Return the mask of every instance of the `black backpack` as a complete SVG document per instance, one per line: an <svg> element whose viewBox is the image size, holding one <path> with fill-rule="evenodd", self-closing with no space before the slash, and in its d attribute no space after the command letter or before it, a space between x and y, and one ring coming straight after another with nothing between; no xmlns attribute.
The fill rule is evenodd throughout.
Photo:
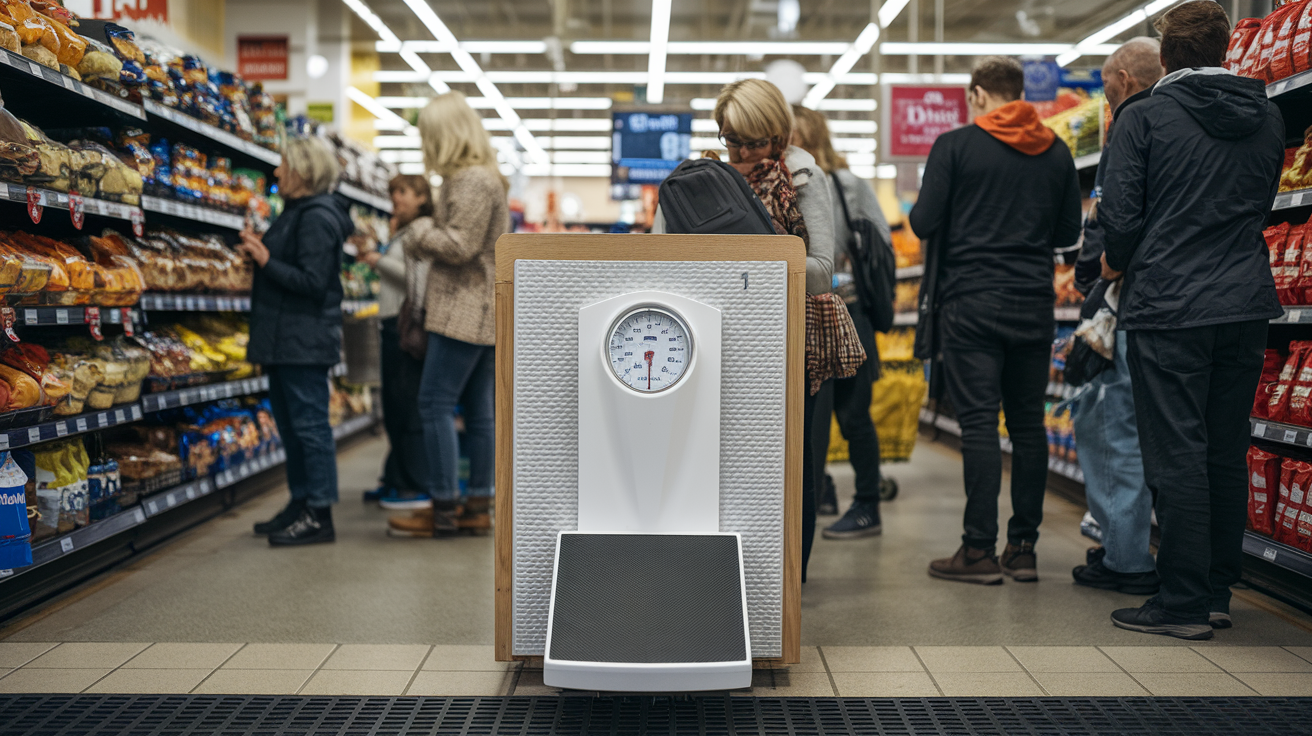
<svg viewBox="0 0 1312 736"><path fill-rule="evenodd" d="M729 164L709 158L683 161L660 185L658 199L666 224L665 232L673 234L776 234L770 217L764 205L751 189L741 174Z"/></svg>
<svg viewBox="0 0 1312 736"><path fill-rule="evenodd" d="M852 236L846 247L851 261L853 278L859 304L876 331L885 332L893 327L894 313L893 307L896 279L896 265L891 243L884 240L873 222L866 218L853 219L849 213L842 185L837 176L831 176L840 205Z"/></svg>

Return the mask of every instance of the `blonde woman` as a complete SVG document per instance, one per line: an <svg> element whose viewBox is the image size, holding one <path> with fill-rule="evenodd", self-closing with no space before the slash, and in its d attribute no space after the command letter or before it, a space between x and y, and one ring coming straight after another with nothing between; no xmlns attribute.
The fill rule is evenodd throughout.
<svg viewBox="0 0 1312 736"><path fill-rule="evenodd" d="M435 97L420 113L418 123L426 168L443 179L431 216L414 219L403 240L404 252L430 261L425 293L425 326L428 342L418 400L423 420L424 439L429 462L428 489L432 507L389 520L389 533L398 536L448 536L463 529L477 531L489 529L495 452L493 389L494 383L494 247L499 236L509 231L508 183L498 170L495 152L479 117L460 92L451 92ZM457 482L458 444L454 414L457 404L461 406L470 460L469 496L462 505Z"/></svg>
<svg viewBox="0 0 1312 736"><path fill-rule="evenodd" d="M255 263L247 359L263 366L270 379L270 405L287 455L285 470L292 501L272 520L254 525L256 534L268 534L269 543L276 546L331 542L335 539L330 507L338 498L335 446L329 421L329 369L340 360L342 287L340 280L342 245L354 229L346 202L332 193L341 171L334 152L319 138L304 138L287 141L275 174L286 207L263 237L244 229L238 249Z"/></svg>

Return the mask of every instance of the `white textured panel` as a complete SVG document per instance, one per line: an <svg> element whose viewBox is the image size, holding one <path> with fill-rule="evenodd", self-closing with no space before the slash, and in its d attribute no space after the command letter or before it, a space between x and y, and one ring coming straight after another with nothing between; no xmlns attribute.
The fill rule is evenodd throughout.
<svg viewBox="0 0 1312 736"><path fill-rule="evenodd" d="M513 654L543 655L545 643L552 569L557 532L575 529L577 519L578 421L577 405L578 308L619 294L642 290L658 290L686 296L722 310L722 351L720 507L721 531L742 533L753 657L781 657L787 267L785 262L718 262L542 261L518 260L515 267L514 524Z"/></svg>

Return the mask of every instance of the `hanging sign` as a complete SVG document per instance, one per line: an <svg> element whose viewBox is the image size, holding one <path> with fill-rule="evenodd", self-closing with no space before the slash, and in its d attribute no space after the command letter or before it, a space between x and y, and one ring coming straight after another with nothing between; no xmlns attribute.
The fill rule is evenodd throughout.
<svg viewBox="0 0 1312 736"><path fill-rule="evenodd" d="M238 74L249 80L286 80L288 76L289 43L286 35L278 36L239 36L237 40Z"/></svg>
<svg viewBox="0 0 1312 736"><path fill-rule="evenodd" d="M884 124L880 126L884 136L882 160L925 161L937 136L966 124L969 116L965 88L954 86L920 86L892 85L885 88Z"/></svg>
<svg viewBox="0 0 1312 736"><path fill-rule="evenodd" d="M34 224L38 224L41 220L43 212L43 206L41 203L41 193L33 187L26 187L26 194L27 208L30 219Z"/></svg>
<svg viewBox="0 0 1312 736"><path fill-rule="evenodd" d="M85 213L84 201L78 193L70 191L68 195L68 202L71 222L74 228L80 230L83 228Z"/></svg>

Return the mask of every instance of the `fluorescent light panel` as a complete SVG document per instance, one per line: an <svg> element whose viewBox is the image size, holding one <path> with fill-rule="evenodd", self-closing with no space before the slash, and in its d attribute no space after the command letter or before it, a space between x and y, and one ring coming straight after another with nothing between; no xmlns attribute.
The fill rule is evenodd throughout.
<svg viewBox="0 0 1312 736"><path fill-rule="evenodd" d="M534 138L537 145L544 149L564 151L564 150L609 151L611 147L611 138L607 136L542 136ZM418 135L380 135L373 138L373 147L384 150L404 150L409 149L418 150L422 144ZM518 141L511 135L493 135L490 140L498 149L513 148ZM719 146L715 139L710 139L714 145Z"/></svg>
<svg viewBox="0 0 1312 736"><path fill-rule="evenodd" d="M646 98L649 103L658 104L663 102L671 9L672 0L651 0L652 13L647 87Z"/></svg>
<svg viewBox="0 0 1312 736"><path fill-rule="evenodd" d="M646 72L614 72L490 71L484 76L494 83L563 83L586 84L643 84L647 78ZM764 72L667 72L665 76L665 84L720 85L745 78L764 78ZM969 73L926 74L892 73L886 72L881 75L885 83L922 83L967 84L970 77ZM373 80L385 83L420 83L428 80L425 76L412 71L383 70L373 72ZM844 75L836 81L841 85L868 86L876 84L876 75L868 72L853 72ZM446 83L472 83L476 81L474 77L462 71L435 71L432 77ZM805 73L802 79L809 84L816 84L828 77L826 73Z"/></svg>
<svg viewBox="0 0 1312 736"><path fill-rule="evenodd" d="M614 103L610 98L598 97L513 97L505 98L507 103L517 110L609 110ZM388 108L401 109L421 109L431 101L432 97L377 97L377 101ZM492 102L484 97L471 97L466 100L475 109L494 109Z"/></svg>
<svg viewBox="0 0 1312 736"><path fill-rule="evenodd" d="M1056 60L1059 65L1065 66L1084 55L1099 53L1094 50L1118 35L1176 4L1179 0L1153 0L1155 1L1135 10L1091 34L1081 41L1070 51L1060 54Z"/></svg>

